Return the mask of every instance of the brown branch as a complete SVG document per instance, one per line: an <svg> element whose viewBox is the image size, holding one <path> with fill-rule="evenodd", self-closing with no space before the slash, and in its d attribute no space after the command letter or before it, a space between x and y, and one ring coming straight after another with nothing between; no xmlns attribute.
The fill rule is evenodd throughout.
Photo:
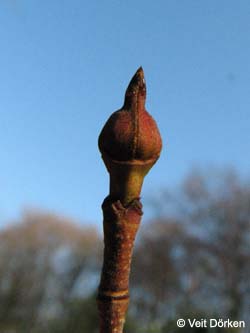
<svg viewBox="0 0 250 333"><path fill-rule="evenodd" d="M142 207L139 198L144 177L159 157L162 145L161 138L156 123L145 109L146 89L143 70L139 68L132 79L126 91L124 106L119 110L113 113L105 125L99 137L99 147L105 164L110 175L110 194L104 201L102 206L104 218L104 260L97 301L100 319L100 333L122 333L129 300L129 281L130 267L135 237L139 226L142 214Z"/></svg>

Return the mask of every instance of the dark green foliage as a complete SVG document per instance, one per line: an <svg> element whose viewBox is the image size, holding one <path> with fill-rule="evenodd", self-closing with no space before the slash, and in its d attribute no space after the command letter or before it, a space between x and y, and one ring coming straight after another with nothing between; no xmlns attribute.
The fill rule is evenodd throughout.
<svg viewBox="0 0 250 333"><path fill-rule="evenodd" d="M75 299L64 306L67 310L66 314L59 320L51 323L49 328L51 333L90 333L98 333L98 326L99 320L97 315L96 300L96 295L92 295L91 297L84 299ZM125 324L125 333L135 333L136 323L132 318L128 317Z"/></svg>
<svg viewBox="0 0 250 333"><path fill-rule="evenodd" d="M96 306L95 297L94 295L90 297L85 299L74 299L69 302L65 304L66 312L64 316L50 325L51 333L79 333L90 332L94 333L98 332L98 320Z"/></svg>

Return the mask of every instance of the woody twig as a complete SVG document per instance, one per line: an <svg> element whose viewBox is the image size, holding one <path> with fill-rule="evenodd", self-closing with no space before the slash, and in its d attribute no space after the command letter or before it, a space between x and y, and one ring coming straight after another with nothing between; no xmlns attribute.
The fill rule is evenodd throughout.
<svg viewBox="0 0 250 333"><path fill-rule="evenodd" d="M154 119L145 111L146 88L143 69L139 68L133 77L126 91L124 104L122 108L112 114L101 131L98 142L102 157L110 176L110 193L104 201L102 206L104 219L104 259L97 300L100 320L100 333L122 333L129 301L129 279L131 259L135 237L139 226L142 214L142 206L140 200L140 194L144 178L159 157L162 145L161 137Z"/></svg>

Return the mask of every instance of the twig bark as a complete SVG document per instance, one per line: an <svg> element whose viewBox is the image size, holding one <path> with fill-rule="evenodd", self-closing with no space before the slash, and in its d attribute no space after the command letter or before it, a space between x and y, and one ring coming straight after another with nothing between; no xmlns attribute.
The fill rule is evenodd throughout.
<svg viewBox="0 0 250 333"><path fill-rule="evenodd" d="M135 237L139 226L142 214L142 206L139 199L144 177L159 157L162 145L161 138L156 123L145 109L146 89L143 70L139 68L132 79L126 91L124 106L113 114L106 123L99 137L99 147L105 164L110 175L110 194L104 201L102 206L104 219L104 259L97 300L100 320L100 333L122 333L129 301L129 278L131 261Z"/></svg>

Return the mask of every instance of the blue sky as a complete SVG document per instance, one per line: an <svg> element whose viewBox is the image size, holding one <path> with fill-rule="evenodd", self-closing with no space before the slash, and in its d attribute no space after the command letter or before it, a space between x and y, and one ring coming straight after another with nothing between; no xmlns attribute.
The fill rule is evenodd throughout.
<svg viewBox="0 0 250 333"><path fill-rule="evenodd" d="M80 221L101 224L101 202L108 193L108 176L97 148L97 140L100 130L111 113L121 107L128 82L139 66L144 68L148 89L147 108L159 125L164 144L161 158L146 178L142 195L144 199L166 186L172 186L182 178L192 165L233 165L244 175L249 175L250 113L250 1L214 0L200 1L196 0L122 1L42 0L2 0L0 6L0 66L1 70L0 89L0 151L1 157L0 190L0 226L17 217L24 208L35 207L70 216Z"/></svg>

